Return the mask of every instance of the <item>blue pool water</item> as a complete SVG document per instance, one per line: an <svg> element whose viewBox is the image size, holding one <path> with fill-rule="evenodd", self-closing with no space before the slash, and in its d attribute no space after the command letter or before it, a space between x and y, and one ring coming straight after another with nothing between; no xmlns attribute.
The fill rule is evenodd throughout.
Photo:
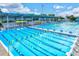
<svg viewBox="0 0 79 59"><path fill-rule="evenodd" d="M47 23L35 26L33 27L46 29L51 30L49 29L54 30L58 31L63 30L63 32L73 32L71 33L75 34L79 36L79 22L61 22L63 23L59 22L61 23L49 23L51 24Z"/></svg>
<svg viewBox="0 0 79 59"><path fill-rule="evenodd" d="M10 52L15 56L66 56L66 53L70 51L72 45L75 39L75 37L62 34L55 33L47 32L41 30L37 30L32 28L23 27L25 28L20 29L22 28L11 29L2 31L1 33L0 31L0 40L5 44L8 49L9 47ZM17 30L18 29L20 30Z"/></svg>

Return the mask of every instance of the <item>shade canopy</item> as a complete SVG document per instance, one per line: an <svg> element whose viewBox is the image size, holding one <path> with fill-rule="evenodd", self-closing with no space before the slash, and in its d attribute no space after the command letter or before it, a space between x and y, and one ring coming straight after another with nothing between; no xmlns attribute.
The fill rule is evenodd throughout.
<svg viewBox="0 0 79 59"><path fill-rule="evenodd" d="M44 15L42 14L38 15L34 14L27 14L15 13L5 13L1 12L0 15L0 17L7 17L5 16L14 17L21 17L30 18L34 17L39 18L54 18L54 16L49 16L45 14Z"/></svg>

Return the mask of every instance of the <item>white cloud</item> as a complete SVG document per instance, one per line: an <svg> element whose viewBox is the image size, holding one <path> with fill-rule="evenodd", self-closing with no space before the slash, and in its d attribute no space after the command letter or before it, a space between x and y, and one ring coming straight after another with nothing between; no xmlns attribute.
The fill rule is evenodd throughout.
<svg viewBox="0 0 79 59"><path fill-rule="evenodd" d="M4 12L9 12L8 9L4 8L2 8L1 11Z"/></svg>
<svg viewBox="0 0 79 59"><path fill-rule="evenodd" d="M0 5L2 8L1 7L2 12L10 12L23 13L38 13L36 9L36 11L33 11L26 6L27 7L22 6L24 5L20 3L0 3Z"/></svg>
<svg viewBox="0 0 79 59"><path fill-rule="evenodd" d="M79 16L79 7L75 7L77 8L74 8L68 11L62 12L57 15L62 16L70 15Z"/></svg>
<svg viewBox="0 0 79 59"><path fill-rule="evenodd" d="M60 9L64 8L64 6L58 5L54 5L53 8L56 9Z"/></svg>
<svg viewBox="0 0 79 59"><path fill-rule="evenodd" d="M23 5L20 3L0 3L0 6L4 8L23 8Z"/></svg>
<svg viewBox="0 0 79 59"><path fill-rule="evenodd" d="M75 8L71 11L75 12L79 12L79 7Z"/></svg>
<svg viewBox="0 0 79 59"><path fill-rule="evenodd" d="M33 13L37 15L39 15L41 13L38 11L39 10L35 8L33 11L35 11Z"/></svg>
<svg viewBox="0 0 79 59"><path fill-rule="evenodd" d="M74 16L79 16L79 7L75 8L72 10Z"/></svg>
<svg viewBox="0 0 79 59"><path fill-rule="evenodd" d="M0 6L6 6L6 4L0 3Z"/></svg>
<svg viewBox="0 0 79 59"><path fill-rule="evenodd" d="M12 10L12 12L23 13L31 13L32 11L27 7L23 8L20 8L8 9L11 13Z"/></svg>

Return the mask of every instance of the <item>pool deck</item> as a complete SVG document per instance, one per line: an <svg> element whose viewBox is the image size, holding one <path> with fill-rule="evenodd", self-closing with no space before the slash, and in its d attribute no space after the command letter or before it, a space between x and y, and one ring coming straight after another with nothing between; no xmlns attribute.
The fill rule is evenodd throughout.
<svg viewBox="0 0 79 59"><path fill-rule="evenodd" d="M8 52L6 50L1 43L0 41L0 56L9 56Z"/></svg>

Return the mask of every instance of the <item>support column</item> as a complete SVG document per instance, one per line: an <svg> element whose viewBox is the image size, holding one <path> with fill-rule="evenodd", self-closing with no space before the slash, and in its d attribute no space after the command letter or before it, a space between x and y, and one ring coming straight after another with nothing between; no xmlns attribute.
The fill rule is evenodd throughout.
<svg viewBox="0 0 79 59"><path fill-rule="evenodd" d="M8 23L9 25L9 19L7 15L7 30L9 26Z"/></svg>
<svg viewBox="0 0 79 59"><path fill-rule="evenodd" d="M40 17L39 20L40 22Z"/></svg>
<svg viewBox="0 0 79 59"><path fill-rule="evenodd" d="M33 17L32 18L32 26L34 24Z"/></svg>
<svg viewBox="0 0 79 59"><path fill-rule="evenodd" d="M21 17L22 21L22 28L23 26L23 19L24 21L23 17L24 16Z"/></svg>
<svg viewBox="0 0 79 59"><path fill-rule="evenodd" d="M49 18L50 24L51 22L51 18Z"/></svg>

